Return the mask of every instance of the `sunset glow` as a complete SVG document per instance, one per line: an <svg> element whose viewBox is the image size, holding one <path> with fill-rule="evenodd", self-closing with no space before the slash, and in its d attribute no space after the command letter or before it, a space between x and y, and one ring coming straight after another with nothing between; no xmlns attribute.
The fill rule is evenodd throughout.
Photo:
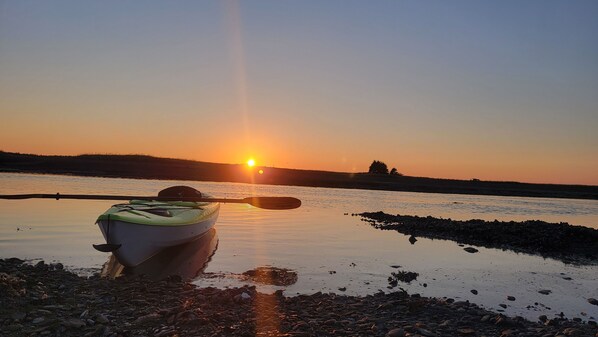
<svg viewBox="0 0 598 337"><path fill-rule="evenodd" d="M505 2L350 2L268 2L267 6L248 2L199 2L166 9L159 2L131 3L121 10L119 2L106 1L92 8L67 2L37 3L29 1L4 2L0 16L0 114L0 151L60 155L97 154L138 154L220 163L248 163L246 154L259 152L261 166L345 172L365 172L372 160L381 160L404 175L442 178L598 185L598 66L595 18L598 14L598 2L530 2L522 5Z"/></svg>
<svg viewBox="0 0 598 337"><path fill-rule="evenodd" d="M250 167L256 166L255 165L255 161L254 159L250 159L247 161L247 165Z"/></svg>

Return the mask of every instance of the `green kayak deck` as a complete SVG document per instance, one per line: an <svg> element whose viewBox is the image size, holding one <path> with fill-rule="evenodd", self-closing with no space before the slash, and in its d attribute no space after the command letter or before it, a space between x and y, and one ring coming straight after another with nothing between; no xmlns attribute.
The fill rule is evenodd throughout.
<svg viewBox="0 0 598 337"><path fill-rule="evenodd" d="M98 217L97 221L120 221L134 224L156 226L177 226L193 224L209 219L212 216L219 210L219 203L203 202L186 202L180 201L170 202L156 201L132 200L128 203L118 204L114 205L109 209Z"/></svg>

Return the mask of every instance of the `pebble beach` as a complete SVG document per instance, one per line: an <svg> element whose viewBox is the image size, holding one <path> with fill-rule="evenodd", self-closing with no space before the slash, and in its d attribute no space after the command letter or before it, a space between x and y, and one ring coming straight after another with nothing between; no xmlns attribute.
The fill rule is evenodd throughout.
<svg viewBox="0 0 598 337"><path fill-rule="evenodd" d="M175 276L157 281L147 279L142 276L125 276L114 279L102 278L98 274L83 278L67 270L60 264L48 264L41 261L34 264L15 258L0 260L0 335L5 336L271 336L511 336L598 336L598 328L595 321L570 320L565 318L540 316L536 322L517 317L510 317L483 309L472 303L445 298L426 298L400 290L386 294L380 293L360 297L318 292L310 295L286 296L283 291L267 294L260 293L252 286L230 289L200 288Z"/></svg>

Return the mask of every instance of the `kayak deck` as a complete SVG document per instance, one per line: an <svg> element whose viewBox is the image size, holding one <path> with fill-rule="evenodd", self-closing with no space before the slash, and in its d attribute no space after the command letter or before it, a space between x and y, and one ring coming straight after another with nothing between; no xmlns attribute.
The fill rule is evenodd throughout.
<svg viewBox="0 0 598 337"><path fill-rule="evenodd" d="M168 202L137 200L133 200L129 203L119 204L114 205L104 213L98 217L97 221L118 221L141 225L158 226L177 226L195 224L211 217L213 213L218 211L219 207L219 203L199 202Z"/></svg>

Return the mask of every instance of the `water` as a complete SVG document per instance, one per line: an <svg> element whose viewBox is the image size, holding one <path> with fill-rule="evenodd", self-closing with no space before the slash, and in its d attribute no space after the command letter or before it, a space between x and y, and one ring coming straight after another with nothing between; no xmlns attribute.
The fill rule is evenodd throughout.
<svg viewBox="0 0 598 337"><path fill-rule="evenodd" d="M395 232L377 230L349 214L380 210L393 214L431 216L465 220L475 218L487 220L523 220L536 219L553 222L564 222L598 228L598 201L458 195L335 189L200 182L163 181L1 173L0 178L0 194L45 193L153 195L163 188L175 185L188 185L219 197L238 198L254 195L269 196L292 196L300 198L304 204L299 209L282 211L263 210L240 204L228 204L222 206L213 241L197 263L205 273L193 279L197 285L225 287L245 284L238 276L245 271L267 265L295 270L299 277L297 283L288 287L259 286L262 291L284 290L287 295L320 291L362 296L379 291L389 291L387 279L393 271L402 270L420 273L418 279L410 284L398 284L410 293L472 301L492 310L502 310L499 304L508 304L505 313L536 319L541 314L552 316L562 312L569 318L579 317L585 320L598 318L598 307L588 303L586 298L598 298L598 266L569 266L556 260L480 247L477 254L468 254L454 242L419 238L415 246L409 243L406 236ZM95 251L90 245L104 242L100 232L94 224L96 217L112 205L112 201L52 200L29 199L16 201L0 200L0 258L13 257L60 262L75 272L85 275L98 271L110 261L110 255ZM540 288L553 291L548 295L538 294ZM516 297L516 301L506 301L509 295ZM478 290L478 295L471 294L472 289Z"/></svg>

